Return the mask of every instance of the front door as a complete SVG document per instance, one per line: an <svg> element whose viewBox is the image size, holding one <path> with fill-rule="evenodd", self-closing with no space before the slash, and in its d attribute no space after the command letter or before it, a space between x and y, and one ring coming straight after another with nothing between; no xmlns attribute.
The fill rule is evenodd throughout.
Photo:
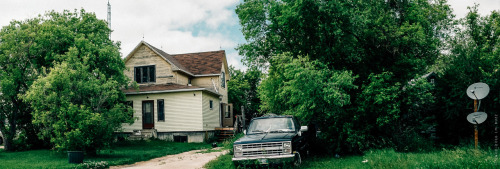
<svg viewBox="0 0 500 169"><path fill-rule="evenodd" d="M147 101L143 101L142 104L142 113L143 129L150 129L154 128L154 102L153 100L149 100Z"/></svg>

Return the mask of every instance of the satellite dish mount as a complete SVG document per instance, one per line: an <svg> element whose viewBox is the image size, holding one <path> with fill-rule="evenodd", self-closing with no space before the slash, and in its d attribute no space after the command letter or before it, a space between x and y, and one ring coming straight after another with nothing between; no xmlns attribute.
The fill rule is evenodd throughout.
<svg viewBox="0 0 500 169"><path fill-rule="evenodd" d="M466 92L469 97L474 100L474 112L468 115L467 119L470 123L474 124L475 146L476 150L477 149L478 143L478 129L477 125L485 121L488 115L484 112L477 112L480 107L481 99L485 98L488 94L490 89L488 85L484 83L474 83L467 88ZM478 103L479 100L479 105Z"/></svg>

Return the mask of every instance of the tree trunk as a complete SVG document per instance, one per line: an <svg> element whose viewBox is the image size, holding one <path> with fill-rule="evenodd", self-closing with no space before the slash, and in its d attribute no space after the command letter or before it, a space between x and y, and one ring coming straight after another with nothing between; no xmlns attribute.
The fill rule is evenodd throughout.
<svg viewBox="0 0 500 169"><path fill-rule="evenodd" d="M13 143L13 137L14 139L16 128L15 123L15 121L13 126L9 120L10 125L9 130L7 133L3 133L4 139L4 150L7 151L14 151L15 149L15 145Z"/></svg>
<svg viewBox="0 0 500 169"><path fill-rule="evenodd" d="M15 99L11 99L15 101L13 101L13 111L10 119L8 119L9 127L9 131L5 133L4 134L4 142L5 140L4 146L4 150L7 151L15 151L15 145L13 142L13 140L16 134L16 130L17 128L16 124L17 118L17 114L20 112L18 106L19 105L17 101Z"/></svg>

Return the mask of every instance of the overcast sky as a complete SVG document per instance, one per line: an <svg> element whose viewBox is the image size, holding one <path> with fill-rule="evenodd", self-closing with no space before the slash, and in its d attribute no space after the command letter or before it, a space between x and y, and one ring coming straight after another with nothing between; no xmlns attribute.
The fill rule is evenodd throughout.
<svg viewBox="0 0 500 169"><path fill-rule="evenodd" d="M237 45L245 42L240 29L238 18L234 11L240 0L110 0L111 10L112 40L121 42L122 46L121 52L123 57L129 54L138 43L143 39L152 45L170 54L188 53L221 50L225 50L229 64L241 69L246 69L240 61L241 57L235 49ZM65 9L71 10L84 8L88 12L94 12L98 18L106 20L107 16L107 0L0 0L0 26L8 25L11 20L22 20L34 17L47 11L53 10L60 12ZM479 11L482 15L487 15L493 10L500 10L500 0L448 0L457 18L463 18L467 11L467 6L471 6L475 3L480 4Z"/></svg>

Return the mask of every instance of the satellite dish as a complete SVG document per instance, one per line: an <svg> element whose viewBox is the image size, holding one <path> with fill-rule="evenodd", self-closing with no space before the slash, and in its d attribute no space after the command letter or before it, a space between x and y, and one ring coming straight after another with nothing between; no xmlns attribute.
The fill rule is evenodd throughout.
<svg viewBox="0 0 500 169"><path fill-rule="evenodd" d="M475 83L471 85L467 88L467 95L472 99L476 100L480 100L484 98L488 95L490 89L488 85L484 83Z"/></svg>
<svg viewBox="0 0 500 169"><path fill-rule="evenodd" d="M476 112L469 114L467 117L467 119L470 123L475 124L479 124L483 123L486 119L487 118L487 114L484 112Z"/></svg>

